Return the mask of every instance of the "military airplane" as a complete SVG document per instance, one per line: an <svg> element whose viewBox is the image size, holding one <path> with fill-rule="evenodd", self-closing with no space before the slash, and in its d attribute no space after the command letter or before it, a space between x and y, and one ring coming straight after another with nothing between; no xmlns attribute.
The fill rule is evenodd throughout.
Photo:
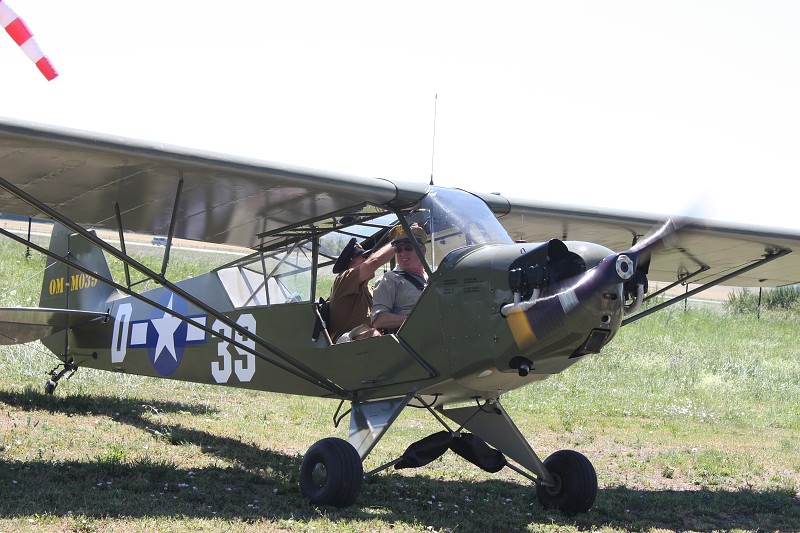
<svg viewBox="0 0 800 533"><path fill-rule="evenodd" d="M349 439L325 438L310 446L301 464L300 492L313 503L347 507L357 501L364 477L390 468L421 467L450 450L491 473L507 467L534 482L540 504L569 513L586 512L595 502L598 483L592 463L580 452L560 449L542 461L500 403L503 393L543 380L602 350L624 325L714 285L777 286L800 282L800 233L706 222L689 218L663 221L643 214L585 209L381 178L363 178L10 120L0 120L0 212L54 222L49 249L38 245L29 237L0 229L4 235L48 256L38 308L0 308L0 335L6 344L40 340L61 361L45 387L51 394L61 378L82 367L331 399L337 425L349 414ZM424 227L430 239L424 248L413 242L430 279L412 313L396 333L343 344L331 344L322 313L336 255L335 243L355 237L369 249L393 226L409 231L413 223ZM408 446L400 458L365 473L363 461L409 405L425 409L442 425L442 430ZM177 238L242 247L249 253L195 278L173 281L166 275L170 252ZM165 248L161 272L142 264L126 251L128 231L154 235ZM112 279L106 255L125 264L125 280ZM158 286L142 292L131 282L130 268ZM116 231L120 244L113 245L97 236L100 229ZM664 291L690 283L699 288L669 298ZM653 281L666 284L659 291L647 291ZM660 296L658 305L640 305L653 296Z"/></svg>

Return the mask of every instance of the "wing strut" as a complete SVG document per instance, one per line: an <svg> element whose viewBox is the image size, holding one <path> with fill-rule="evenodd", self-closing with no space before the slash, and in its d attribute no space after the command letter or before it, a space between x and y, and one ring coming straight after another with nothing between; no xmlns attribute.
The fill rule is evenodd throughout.
<svg viewBox="0 0 800 533"><path fill-rule="evenodd" d="M623 327L639 319L690 297L709 288L725 282L726 281L777 259L791 253L791 250L783 249L766 254L760 259L735 271L703 285L695 289L686 292L667 301L647 309L631 317L624 319L622 323Z"/></svg>
<svg viewBox="0 0 800 533"><path fill-rule="evenodd" d="M289 365L283 364L232 339L224 339L250 353L338 396L353 399L350 393L324 376L298 361L283 351L272 345L264 339L248 330L207 304L168 280L106 242L6 180L0 176L0 186L31 206L79 234L85 239L122 262L128 264L146 276L152 279L191 304L212 316L246 338L250 338ZM208 327L181 315L120 285L112 280L103 279L93 272L65 258L59 257L54 253L0 228L0 233L22 244L28 244L37 251L80 271L97 278L120 291L181 319L219 338L220 334Z"/></svg>
<svg viewBox="0 0 800 533"><path fill-rule="evenodd" d="M175 199L173 206L171 219L169 227L166 245L162 264L161 277L165 276L168 264L174 233L179 203L181 196L184 183L183 173L181 171L181 175L178 184Z"/></svg>
<svg viewBox="0 0 800 533"><path fill-rule="evenodd" d="M121 250L123 254L127 255L126 246L124 238L123 226L122 221L120 207L118 202L115 202L115 212L118 229ZM127 262L123 262L123 265L126 282L126 285L129 289L131 286L131 282L129 266Z"/></svg>
<svg viewBox="0 0 800 533"><path fill-rule="evenodd" d="M678 280L655 292L649 295L644 301L650 300L664 293L677 286L682 284L686 284L689 280L707 271L710 267L706 265L702 265L699 269L691 273L687 273L679 276Z"/></svg>

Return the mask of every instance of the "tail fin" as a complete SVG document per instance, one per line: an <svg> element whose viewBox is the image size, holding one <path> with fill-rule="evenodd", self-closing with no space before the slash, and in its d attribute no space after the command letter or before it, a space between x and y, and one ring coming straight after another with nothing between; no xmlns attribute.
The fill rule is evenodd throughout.
<svg viewBox="0 0 800 533"><path fill-rule="evenodd" d="M40 299L40 307L45 308L82 310L103 312L109 297L115 293L115 289L99 281L98 278L72 268L52 258L48 258ZM111 279L110 271L102 250L92 243L61 224L55 223L52 232L49 250L56 255L67 259L107 279Z"/></svg>

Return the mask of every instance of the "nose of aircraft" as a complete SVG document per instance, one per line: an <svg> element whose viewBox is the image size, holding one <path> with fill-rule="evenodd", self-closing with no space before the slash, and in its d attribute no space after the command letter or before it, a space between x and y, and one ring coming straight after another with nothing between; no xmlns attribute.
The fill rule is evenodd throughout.
<svg viewBox="0 0 800 533"><path fill-rule="evenodd" d="M585 261L582 256L568 250L566 245L558 241L550 241L546 261L520 267L511 266L509 275L514 301L502 307L501 314L506 317L518 349L523 353L530 351L553 353L554 345L571 357L574 349L586 353L596 353L617 329L622 320L624 296L621 286L635 275L638 255L613 253L609 254L588 270L584 267L577 272L562 268L565 260L574 266ZM523 368L511 362L510 367Z"/></svg>
<svg viewBox="0 0 800 533"><path fill-rule="evenodd" d="M608 253L599 261L591 261L591 256L598 253L598 247L591 248L587 243L575 243L570 247L578 251L589 249L588 255L582 256L560 241L554 239L548 243L546 251L516 261L509 266L509 284L514 294L514 301L502 307L501 312L507 319L518 348L524 351L538 344L543 346L568 338L586 341L577 347L575 354L596 353L610 339L620 326L624 314L633 313L639 306L647 289L647 274L652 248L662 245L668 246L678 226L672 219L656 228L626 251ZM595 267L586 269L584 265L593 263Z"/></svg>

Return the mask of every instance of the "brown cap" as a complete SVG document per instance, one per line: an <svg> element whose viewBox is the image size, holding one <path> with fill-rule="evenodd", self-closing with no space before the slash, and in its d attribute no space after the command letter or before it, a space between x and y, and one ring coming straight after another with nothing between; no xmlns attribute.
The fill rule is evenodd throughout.
<svg viewBox="0 0 800 533"><path fill-rule="evenodd" d="M398 242L406 241L410 240L409 236L406 234L405 229L399 225L393 228L391 232L391 244L393 245ZM427 238L427 234L424 229L417 224L410 225L410 228L412 233L419 244L425 244Z"/></svg>

